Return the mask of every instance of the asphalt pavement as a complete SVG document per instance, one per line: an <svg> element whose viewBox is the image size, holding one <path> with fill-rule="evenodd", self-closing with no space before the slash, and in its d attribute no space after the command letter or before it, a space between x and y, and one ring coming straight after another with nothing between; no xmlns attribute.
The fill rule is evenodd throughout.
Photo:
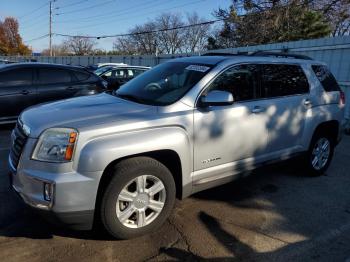
<svg viewBox="0 0 350 262"><path fill-rule="evenodd" d="M123 241L113 240L104 233L73 231L57 227L48 223L21 202L10 189L7 174L7 160L11 125L0 129L0 249L1 261L175 261L350 261L350 137L345 137L337 149L332 163L326 174L320 177L308 177L304 175L296 160L262 168L253 172L251 176L232 183L196 194L184 200L177 202L173 214L160 230L150 235L131 240Z"/></svg>

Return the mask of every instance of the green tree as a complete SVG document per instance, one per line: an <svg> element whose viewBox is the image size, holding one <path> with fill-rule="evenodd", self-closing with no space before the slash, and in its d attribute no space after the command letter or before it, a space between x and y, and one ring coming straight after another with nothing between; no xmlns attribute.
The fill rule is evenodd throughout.
<svg viewBox="0 0 350 262"><path fill-rule="evenodd" d="M220 9L215 12L216 17L226 19L220 32L217 36L216 42L225 47L229 47L269 43L322 37L329 36L331 32L330 24L325 18L322 12L317 10L313 10L312 1L298 0L284 1L286 0L232 0L231 6L227 9Z"/></svg>

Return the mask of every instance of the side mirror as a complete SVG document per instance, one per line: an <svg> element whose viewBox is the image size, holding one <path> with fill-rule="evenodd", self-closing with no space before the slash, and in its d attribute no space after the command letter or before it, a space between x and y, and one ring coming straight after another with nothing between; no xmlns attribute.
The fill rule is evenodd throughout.
<svg viewBox="0 0 350 262"><path fill-rule="evenodd" d="M200 99L200 105L201 107L216 106L230 105L233 104L234 100L232 94L229 92L225 91L213 90L215 91L210 91L206 96L202 96Z"/></svg>

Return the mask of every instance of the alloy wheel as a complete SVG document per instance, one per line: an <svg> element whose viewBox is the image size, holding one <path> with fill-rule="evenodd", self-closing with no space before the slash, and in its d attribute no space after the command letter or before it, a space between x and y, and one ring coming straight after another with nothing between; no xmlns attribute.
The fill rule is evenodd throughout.
<svg viewBox="0 0 350 262"><path fill-rule="evenodd" d="M148 225L154 221L159 215L163 209L166 198L166 191L163 182L157 177L150 175L142 175L133 179L123 188L119 194L116 205L116 214L120 223L129 228L140 228Z"/></svg>

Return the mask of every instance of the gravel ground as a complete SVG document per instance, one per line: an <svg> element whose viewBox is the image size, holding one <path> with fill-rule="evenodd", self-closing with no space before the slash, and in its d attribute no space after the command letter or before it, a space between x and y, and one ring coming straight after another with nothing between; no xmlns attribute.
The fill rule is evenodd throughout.
<svg viewBox="0 0 350 262"><path fill-rule="evenodd" d="M45 222L31 210L25 207L10 189L7 176L7 159L9 143L10 127L2 127L0 134L0 247L1 261L129 261L273 261L350 261L350 172L350 137L345 137L337 148L334 160L326 175L312 178L301 175L300 169L294 161L266 167L258 170L251 176L229 184L199 193L182 201L178 201L171 217L160 230L150 235L127 241L116 241L101 233L72 231L56 227Z"/></svg>

